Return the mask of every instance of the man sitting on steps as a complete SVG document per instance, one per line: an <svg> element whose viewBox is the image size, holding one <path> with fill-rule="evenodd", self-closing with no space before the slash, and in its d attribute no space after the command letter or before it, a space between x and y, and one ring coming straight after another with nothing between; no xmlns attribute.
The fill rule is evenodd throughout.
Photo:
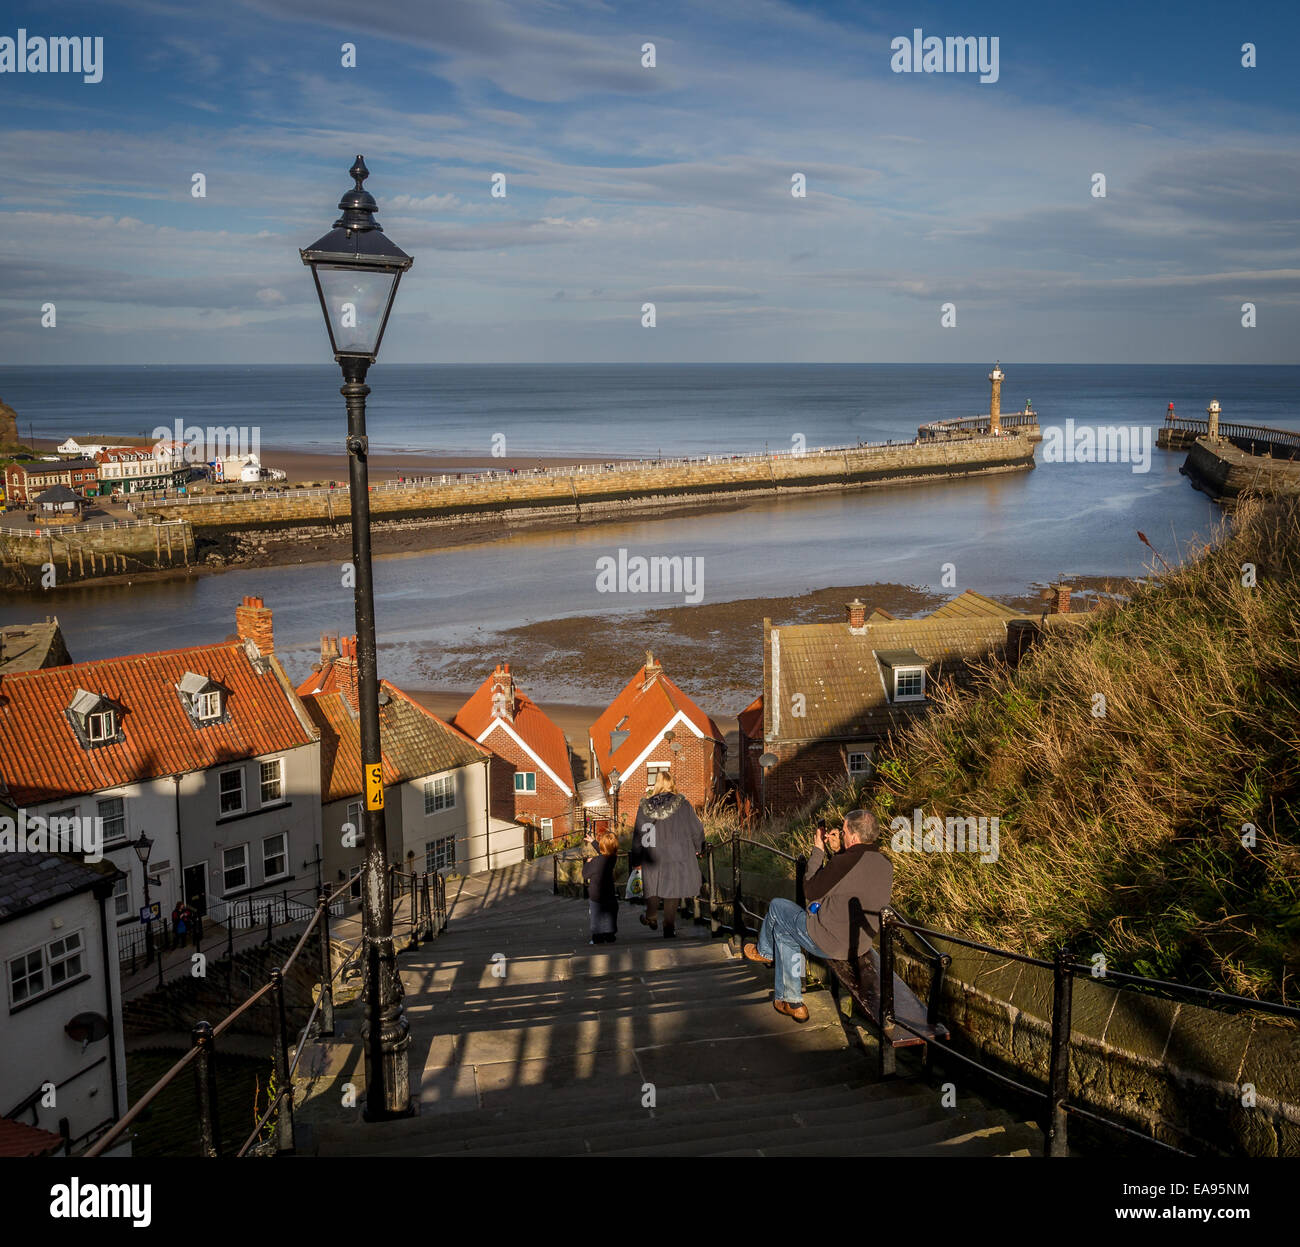
<svg viewBox="0 0 1300 1247"><path fill-rule="evenodd" d="M847 960L850 955L850 900L856 897L865 913L872 937L879 931L877 912L889 904L894 869L890 860L879 851L880 829L872 813L859 809L846 814L841 834L842 849L827 866L824 834L819 827L805 874L806 912L792 901L777 897L770 902L757 942L743 945L745 959L767 966L776 965L774 1008L802 1024L810 1015L802 1000L804 951L822 959ZM863 956L870 945L858 949Z"/></svg>

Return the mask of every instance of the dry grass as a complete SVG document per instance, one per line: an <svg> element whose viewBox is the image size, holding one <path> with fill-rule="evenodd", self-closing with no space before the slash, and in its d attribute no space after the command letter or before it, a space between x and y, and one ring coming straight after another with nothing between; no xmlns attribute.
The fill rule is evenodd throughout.
<svg viewBox="0 0 1300 1247"><path fill-rule="evenodd" d="M1015 949L1043 954L1067 939L1082 956L1102 951L1111 967L1213 987L1256 998L1294 1002L1300 936L1300 501L1244 505L1209 546L1140 589L1125 608L1105 607L1084 625L1051 633L1015 671L991 664L972 693L939 695L935 711L882 751L873 790L867 797L884 821L919 807L926 815L999 818L999 860L987 865L971 854L894 852L897 902L910 915ZM812 808L772 829L783 843L806 843ZM856 792L847 790L829 801L837 809L850 808ZM1242 585L1245 563L1255 566L1256 586ZM1253 848L1242 844L1245 824L1256 828Z"/></svg>

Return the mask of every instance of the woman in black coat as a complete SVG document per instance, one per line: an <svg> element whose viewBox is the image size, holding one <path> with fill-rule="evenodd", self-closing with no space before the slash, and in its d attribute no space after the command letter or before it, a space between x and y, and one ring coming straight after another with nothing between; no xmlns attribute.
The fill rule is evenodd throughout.
<svg viewBox="0 0 1300 1247"><path fill-rule="evenodd" d="M674 938L678 898L698 895L702 882L697 856L704 851L705 839L703 825L689 802L676 792L674 780L668 771L658 773L654 794L640 801L629 855L630 867L641 866L646 909L639 921L656 930L659 907L664 906L664 938Z"/></svg>

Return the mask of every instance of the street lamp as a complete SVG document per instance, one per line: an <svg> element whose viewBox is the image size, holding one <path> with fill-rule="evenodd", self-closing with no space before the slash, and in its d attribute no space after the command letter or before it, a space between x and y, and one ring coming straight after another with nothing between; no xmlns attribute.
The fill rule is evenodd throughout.
<svg viewBox="0 0 1300 1247"><path fill-rule="evenodd" d="M149 878L147 870L147 863L154 843L142 830L137 840L131 843L141 865L144 878L144 894L145 910L149 912L151 904ZM154 957L154 947L152 933L151 912L150 919L145 922L146 936L146 964L152 964Z"/></svg>
<svg viewBox="0 0 1300 1247"><path fill-rule="evenodd" d="M303 263L312 270L333 353L342 371L347 412L356 631L366 858L362 899L366 974L367 1028L367 1120L382 1120L411 1114L408 1060L409 1030L403 1009L393 936L381 758L368 485L368 443L365 418L366 373L376 358L400 278L414 261L387 239L374 216L378 204L362 185L369 172L360 154L349 172L355 184L338 203L342 213L330 232L300 252Z"/></svg>
<svg viewBox="0 0 1300 1247"><path fill-rule="evenodd" d="M612 808L614 828L614 833L618 835L618 800L622 777L617 768L612 768L608 775L610 790L613 800Z"/></svg>

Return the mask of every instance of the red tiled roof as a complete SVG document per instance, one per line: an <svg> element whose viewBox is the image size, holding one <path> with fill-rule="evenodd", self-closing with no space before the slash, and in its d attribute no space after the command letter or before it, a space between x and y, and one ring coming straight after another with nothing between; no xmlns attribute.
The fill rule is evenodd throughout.
<svg viewBox="0 0 1300 1247"><path fill-rule="evenodd" d="M381 689L389 698L379 706L381 753L385 786L467 765L489 756L491 752L422 706L387 681L380 681ZM341 690L335 690L306 696L302 703L321 733L321 801L327 803L361 795L362 765L359 721Z"/></svg>
<svg viewBox="0 0 1300 1247"><path fill-rule="evenodd" d="M763 740L764 706L764 696L760 694L756 699L737 716L739 730L743 735L752 740Z"/></svg>
<svg viewBox="0 0 1300 1247"><path fill-rule="evenodd" d="M0 1158L46 1156L63 1147L64 1141L60 1135L35 1126L0 1117Z"/></svg>
<svg viewBox="0 0 1300 1247"><path fill-rule="evenodd" d="M563 732L526 694L514 685L513 721L508 725L533 753L557 776L570 792L574 792L574 780L567 741ZM493 714L492 691L494 677L490 674L452 719L455 726L477 740L495 723L502 721ZM490 745L493 737L489 735L483 743Z"/></svg>
<svg viewBox="0 0 1300 1247"><path fill-rule="evenodd" d="M227 643L92 661L17 673L0 673L0 785L6 785L14 802L20 806L111 788L146 779L189 772L311 743L316 738L303 718L284 670L273 656L256 665L242 642ZM123 741L86 748L79 741L65 712L79 688L95 693L120 706ZM176 685L188 671L208 677L225 691L228 719L197 728L189 718Z"/></svg>
<svg viewBox="0 0 1300 1247"><path fill-rule="evenodd" d="M615 767L625 774L631 765L661 734L671 720L680 713L707 738L722 742L724 737L716 724L658 666L644 665L591 727L591 739L600 773L605 776ZM610 751L610 732L624 729L629 735L617 749Z"/></svg>

